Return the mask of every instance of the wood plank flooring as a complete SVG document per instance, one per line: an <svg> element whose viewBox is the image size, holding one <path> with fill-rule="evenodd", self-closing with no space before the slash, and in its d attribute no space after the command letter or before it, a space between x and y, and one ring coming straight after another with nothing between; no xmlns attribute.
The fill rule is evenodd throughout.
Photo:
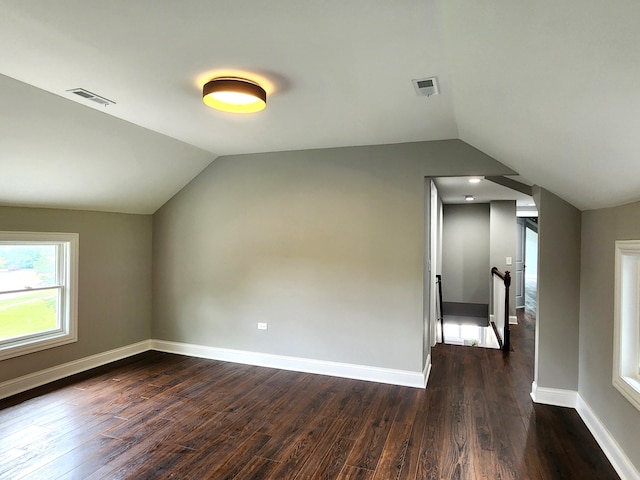
<svg viewBox="0 0 640 480"><path fill-rule="evenodd" d="M608 479L619 478L574 410L533 404L529 396L533 371L533 319L521 315L520 324L513 327L513 351L506 357L500 351L440 344L433 349L433 367L428 389L424 390L262 368L151 352L0 401L0 479L252 479Z"/></svg>

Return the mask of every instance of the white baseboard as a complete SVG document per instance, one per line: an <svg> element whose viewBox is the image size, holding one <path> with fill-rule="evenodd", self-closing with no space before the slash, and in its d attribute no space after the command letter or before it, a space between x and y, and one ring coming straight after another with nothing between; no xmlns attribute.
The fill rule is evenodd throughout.
<svg viewBox="0 0 640 480"><path fill-rule="evenodd" d="M614 468L622 480L636 480L640 479L640 473L634 466L606 427L580 395L578 393L576 409L582 419L611 463Z"/></svg>
<svg viewBox="0 0 640 480"><path fill-rule="evenodd" d="M160 351L197 357L272 368L362 380L419 388L425 388L430 366L430 358L427 367L427 372L417 372L327 361L246 351L159 340L151 340L151 349Z"/></svg>
<svg viewBox="0 0 640 480"><path fill-rule="evenodd" d="M535 403L539 403L563 407L576 408L576 404L577 392L568 390L540 387L539 387L535 381L532 384L532 388L531 397Z"/></svg>
<svg viewBox="0 0 640 480"><path fill-rule="evenodd" d="M429 379L432 366L431 359L431 354L429 354L424 368L422 374L424 379L424 383L422 387L422 388L426 388Z"/></svg>
<svg viewBox="0 0 640 480"><path fill-rule="evenodd" d="M0 383L0 399L8 397L66 377L150 350L154 350L231 362L347 378L419 388L426 388L431 369L431 356L429 356L423 372L417 372L334 362L219 348L157 340L146 340L137 343L80 359L33 373Z"/></svg>
<svg viewBox="0 0 640 480"><path fill-rule="evenodd" d="M533 382L531 396L535 403L539 403L557 406L574 408L578 413L608 459L622 480L640 480L640 474L610 432L580 395L575 391L538 387L536 382Z"/></svg>
<svg viewBox="0 0 640 480"><path fill-rule="evenodd" d="M118 360L150 350L150 340L146 340L141 342L87 357L50 368L0 383L0 398L5 398L42 385Z"/></svg>

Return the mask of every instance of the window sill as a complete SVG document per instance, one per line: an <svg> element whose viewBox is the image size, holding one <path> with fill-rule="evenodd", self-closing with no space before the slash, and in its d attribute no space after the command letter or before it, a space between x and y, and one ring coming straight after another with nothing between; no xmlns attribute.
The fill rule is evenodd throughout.
<svg viewBox="0 0 640 480"><path fill-rule="evenodd" d="M3 360L23 355L37 352L43 350L67 344L72 343L77 341L77 336L75 332L69 333L60 333L44 336L34 339L24 340L13 343L6 343L0 347L0 360Z"/></svg>
<svg viewBox="0 0 640 480"><path fill-rule="evenodd" d="M636 409L640 410L640 380L636 378L624 376L616 376L613 381L614 386Z"/></svg>

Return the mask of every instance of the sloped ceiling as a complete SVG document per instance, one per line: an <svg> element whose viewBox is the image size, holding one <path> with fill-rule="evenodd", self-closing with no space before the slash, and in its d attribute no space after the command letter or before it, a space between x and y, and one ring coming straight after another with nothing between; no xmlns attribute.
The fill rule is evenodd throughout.
<svg viewBox="0 0 640 480"><path fill-rule="evenodd" d="M455 112L460 138L517 171L524 177L552 191L582 209L610 206L640 199L640 136L637 129L640 116L640 3L636 1L563 0L511 1L447 0L445 21L452 68Z"/></svg>
<svg viewBox="0 0 640 480"><path fill-rule="evenodd" d="M638 51L640 8L635 2L530 2L437 0L368 0L307 2L275 0L269 2L193 0L188 2L45 0L22 2L0 0L0 83L0 167L0 203L152 213L218 155L460 138L584 210L640 199L640 141L633 133L635 119L640 118ZM270 94L266 111L247 116L219 113L204 106L200 99L201 85L212 77L232 74L259 80ZM428 98L417 98L410 80L438 75L442 94ZM80 86L117 102L105 109L66 92Z"/></svg>
<svg viewBox="0 0 640 480"><path fill-rule="evenodd" d="M51 207L145 214L153 213L206 167L216 157L209 152L83 106L60 97L0 75L0 204L40 207Z"/></svg>

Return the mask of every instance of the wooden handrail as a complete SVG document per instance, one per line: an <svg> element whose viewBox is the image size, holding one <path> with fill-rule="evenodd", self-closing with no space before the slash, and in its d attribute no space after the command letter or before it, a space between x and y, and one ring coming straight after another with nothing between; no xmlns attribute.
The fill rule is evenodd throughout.
<svg viewBox="0 0 640 480"><path fill-rule="evenodd" d="M440 324L441 334L441 343L445 343L444 332L443 306L442 283L442 277L440 274L436 274L436 281L438 289L438 298L439 302L438 307L439 312L438 320Z"/></svg>
<svg viewBox="0 0 640 480"><path fill-rule="evenodd" d="M492 275L495 275L502 279L505 287L505 302L504 309L505 307L504 318L504 332L502 340L502 347L503 351L508 352L510 351L510 335L509 312L509 291L511 283L511 276L509 271L506 271L503 273L494 266L491 270Z"/></svg>
<svg viewBox="0 0 640 480"><path fill-rule="evenodd" d="M504 281L505 285L506 286L510 286L511 282L511 278L509 270L504 272L506 273L502 273L496 266L491 269L491 273L498 276Z"/></svg>

